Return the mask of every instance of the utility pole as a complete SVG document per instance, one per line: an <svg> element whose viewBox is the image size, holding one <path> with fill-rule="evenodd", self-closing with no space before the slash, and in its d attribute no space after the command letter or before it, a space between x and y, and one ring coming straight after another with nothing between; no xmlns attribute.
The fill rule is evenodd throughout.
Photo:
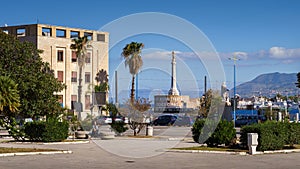
<svg viewBox="0 0 300 169"><path fill-rule="evenodd" d="M118 82L117 71L115 71L115 103L118 108Z"/></svg>
<svg viewBox="0 0 300 169"><path fill-rule="evenodd" d="M233 101L234 99L233 103L234 101L233 106L234 120L234 126L235 128L236 116L236 61L239 60L241 60L235 56L237 55L235 53L234 56L232 58L228 58L229 60L233 60L234 62L234 92Z"/></svg>

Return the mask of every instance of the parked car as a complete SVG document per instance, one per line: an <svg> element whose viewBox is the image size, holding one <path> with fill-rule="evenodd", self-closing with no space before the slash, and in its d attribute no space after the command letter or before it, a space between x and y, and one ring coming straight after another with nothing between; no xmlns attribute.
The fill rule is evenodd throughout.
<svg viewBox="0 0 300 169"><path fill-rule="evenodd" d="M245 116L237 116L236 118L235 125L236 127L240 127L246 125L250 125L256 123L258 123L258 117L256 116L249 116L243 115Z"/></svg>
<svg viewBox="0 0 300 169"><path fill-rule="evenodd" d="M173 125L175 122L177 118L177 116L173 115L161 115L155 119L152 123L153 125L158 126L166 126Z"/></svg>
<svg viewBox="0 0 300 169"><path fill-rule="evenodd" d="M116 122L123 122L127 124L128 122L128 118L123 116L116 116L116 118L115 116L113 120Z"/></svg>
<svg viewBox="0 0 300 169"><path fill-rule="evenodd" d="M193 121L191 117L189 116L178 116L174 124L176 126L187 126L189 127L193 125Z"/></svg>
<svg viewBox="0 0 300 169"><path fill-rule="evenodd" d="M112 118L108 116L98 116L96 120L96 123L99 124L108 124L112 123Z"/></svg>

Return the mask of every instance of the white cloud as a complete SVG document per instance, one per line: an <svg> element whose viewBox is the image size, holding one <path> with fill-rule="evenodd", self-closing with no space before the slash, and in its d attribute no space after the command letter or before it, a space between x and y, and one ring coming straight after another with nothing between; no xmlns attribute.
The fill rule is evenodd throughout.
<svg viewBox="0 0 300 169"><path fill-rule="evenodd" d="M202 51L204 52L200 52L194 53L196 52L190 52L174 51L176 57L182 59L182 60L193 59L215 59L218 54L215 52L208 52ZM170 60L172 56L172 51L167 51L155 49L148 49L143 52L142 57L146 59L151 59L156 60L154 59L165 60Z"/></svg>
<svg viewBox="0 0 300 169"><path fill-rule="evenodd" d="M269 50L269 56L270 58L279 59L286 59L290 58L291 59L300 58L300 48L292 49L287 49L283 47L271 47Z"/></svg>
<svg viewBox="0 0 300 169"><path fill-rule="evenodd" d="M241 51L224 53L206 52L207 51L195 52L191 52L175 51L175 53L176 57L181 59L182 60L190 60L194 59L199 60L199 59L204 60L215 60L219 57L223 60L228 60L228 58L232 58L234 55L238 58L242 60L267 60L271 59L280 60L284 63L290 63L296 60L300 59L300 48L288 49L287 49L283 47L272 47L268 50L260 50L253 52L245 52ZM172 56L172 51L168 51L159 49L148 49L143 52L142 56L146 59L157 60L157 59L162 60L170 60Z"/></svg>
<svg viewBox="0 0 300 169"><path fill-rule="evenodd" d="M143 52L142 57L146 59L151 59L155 60L153 59L166 60L170 60L171 56L171 52L167 51L146 51L148 52Z"/></svg>

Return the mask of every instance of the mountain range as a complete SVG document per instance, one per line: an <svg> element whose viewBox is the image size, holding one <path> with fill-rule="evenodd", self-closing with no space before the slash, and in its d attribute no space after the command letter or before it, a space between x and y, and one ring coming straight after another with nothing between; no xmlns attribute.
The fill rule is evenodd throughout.
<svg viewBox="0 0 300 169"><path fill-rule="evenodd" d="M277 72L273 73L263 74L258 76L252 80L248 82L243 83L237 86L236 87L236 93L240 95L242 97L249 97L261 95L264 96L272 97L278 94L285 95L283 96L297 95L300 89L296 87L295 83L297 82L297 73L282 73ZM233 94L233 89L231 89L229 94Z"/></svg>
<svg viewBox="0 0 300 169"><path fill-rule="evenodd" d="M248 98L254 96L262 96L273 97L277 94L280 94L286 96L296 95L300 93L300 89L296 87L295 82L296 84L297 78L297 73L282 73L276 72L274 73L262 74L258 76L252 80L241 84L236 87L236 94L240 95L243 98ZM154 102L154 95L168 94L168 90L163 90L153 91L149 89L139 89L138 94L139 97L148 98ZM180 95L188 95L192 98L196 98L203 95L203 90L198 91L182 91ZM123 90L119 92L119 101L123 102L129 98L130 92L129 90ZM230 97L234 96L233 95L233 89L229 89Z"/></svg>

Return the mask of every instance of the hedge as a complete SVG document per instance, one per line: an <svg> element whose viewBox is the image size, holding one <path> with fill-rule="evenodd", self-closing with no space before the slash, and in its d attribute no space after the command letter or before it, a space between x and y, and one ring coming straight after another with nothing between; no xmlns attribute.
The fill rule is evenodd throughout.
<svg viewBox="0 0 300 169"><path fill-rule="evenodd" d="M52 142L56 142L64 140L68 137L68 130L69 126L68 122L64 121L65 122L60 122L56 119L49 118L51 119L47 119L47 121L39 121L29 122L25 124L25 130L24 128L25 134L25 138L29 139L31 141L35 141Z"/></svg>
<svg viewBox="0 0 300 169"><path fill-rule="evenodd" d="M261 151L272 150L276 150L283 149L285 145L289 145L291 146L294 144L299 144L300 142L300 124L298 123L288 123L271 121L267 121L267 122L242 127L241 130L241 135L240 140L243 147L247 147L247 133L258 133L258 145L257 149Z"/></svg>
<svg viewBox="0 0 300 169"><path fill-rule="evenodd" d="M201 119L203 120L197 120L194 124L192 128L192 132L194 141L200 143L202 142L207 144L207 146L211 147L215 147L222 144L228 145L232 143L236 136L236 131L235 131L233 123L228 121L224 120L219 121L216 125L217 122L210 120L205 120ZM204 139L205 138L209 138L206 140L199 140L200 133L201 134L202 134ZM216 127L214 131L214 126L216 126Z"/></svg>

